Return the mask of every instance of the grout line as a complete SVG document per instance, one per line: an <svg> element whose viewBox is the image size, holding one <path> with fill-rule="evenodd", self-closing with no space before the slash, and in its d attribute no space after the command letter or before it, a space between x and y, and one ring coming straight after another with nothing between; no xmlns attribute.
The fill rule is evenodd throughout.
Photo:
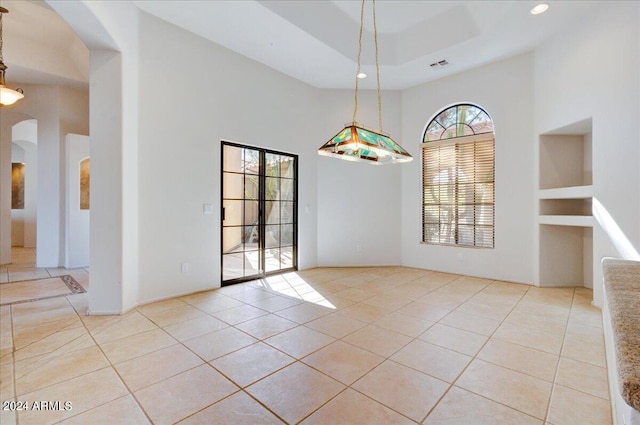
<svg viewBox="0 0 640 425"><path fill-rule="evenodd" d="M549 415L551 410L551 406L556 387L556 384L559 373L560 365L565 346L565 342L572 310L573 310L573 304L575 300L575 288L572 293L572 297L571 306L565 322L565 327L562 340L562 344L560 352L558 356L558 362L556 366L551 391L549 395L546 412L543 420L546 425Z"/></svg>

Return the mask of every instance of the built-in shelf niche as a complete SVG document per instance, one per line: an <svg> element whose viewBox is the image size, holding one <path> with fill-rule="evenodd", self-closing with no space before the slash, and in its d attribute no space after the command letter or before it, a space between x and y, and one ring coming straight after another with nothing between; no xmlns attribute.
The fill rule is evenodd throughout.
<svg viewBox="0 0 640 425"><path fill-rule="evenodd" d="M540 136L540 189L551 189L587 186L592 185L592 143L591 120L587 120L544 134ZM579 131L580 133L571 133L571 131Z"/></svg>
<svg viewBox="0 0 640 425"><path fill-rule="evenodd" d="M592 216L592 198L588 198L586 199L541 199L539 207L540 215L563 215L586 216Z"/></svg>
<svg viewBox="0 0 640 425"><path fill-rule="evenodd" d="M539 285L544 286L558 287L567 286L593 286L593 230L594 220L592 214L593 182L592 167L592 120L588 119L541 134L539 138L539 186L538 190L539 264Z"/></svg>
<svg viewBox="0 0 640 425"><path fill-rule="evenodd" d="M539 278L540 286L549 287L569 287L578 286L593 287L593 227L588 227L565 225L555 225L541 224L540 229L540 271Z"/></svg>

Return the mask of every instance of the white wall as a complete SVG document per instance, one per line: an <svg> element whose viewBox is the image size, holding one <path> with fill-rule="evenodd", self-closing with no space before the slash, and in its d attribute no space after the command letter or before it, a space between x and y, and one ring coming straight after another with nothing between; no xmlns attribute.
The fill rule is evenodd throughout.
<svg viewBox="0 0 640 425"><path fill-rule="evenodd" d="M66 163L65 181L66 185L65 220L66 238L64 267L71 268L87 267L89 263L90 223L90 210L80 210L80 162L89 156L89 137L75 134L68 134L65 139Z"/></svg>
<svg viewBox="0 0 640 425"><path fill-rule="evenodd" d="M343 161L333 158L318 156L318 266L370 266L397 265L401 263L400 240L401 170L405 165L398 164L379 166ZM316 149L326 142L353 120L353 90L321 90L316 98L320 106L318 120L323 123L322 137L316 141ZM383 92L383 129L397 142L411 152L415 161L419 161L419 152L410 140L408 148L400 130L401 105L399 92ZM378 130L377 96L375 91L360 91L357 121L366 127Z"/></svg>
<svg viewBox="0 0 640 425"><path fill-rule="evenodd" d="M299 154L299 267L303 269L316 265L317 163L316 150L327 136L325 126L317 120L317 109L312 101L319 92L311 87L151 16L140 13L140 78L139 149L139 184L140 286L139 303L217 287L220 283L220 215L203 215L203 204L214 204L214 211L220 210L220 140L226 140ZM182 262L190 263L189 273L181 273ZM167 64L166 52L171 52L171 65Z"/></svg>
<svg viewBox="0 0 640 425"><path fill-rule="evenodd" d="M640 2L615 2L615 6L570 28L536 50L534 56L535 104L535 134L541 133L592 117L593 122L592 149L594 197L601 206L599 216L601 221L593 228L593 261L594 302L600 306L602 302L602 276L600 259L605 256L640 259L640 195L640 169L638 160L640 153L640 18Z"/></svg>
<svg viewBox="0 0 640 425"><path fill-rule="evenodd" d="M526 54L405 90L402 94L402 130L404 147L416 153L417 160L402 166L402 265L496 279L527 283L533 283L533 236L534 204L533 136L532 127L533 104L532 55ZM458 248L435 245L421 244L422 225L421 206L421 156L419 149L424 129L434 114L447 106L463 102L475 103L485 109L494 120L496 161L495 182L495 249ZM463 261L458 261L458 253L463 254Z"/></svg>

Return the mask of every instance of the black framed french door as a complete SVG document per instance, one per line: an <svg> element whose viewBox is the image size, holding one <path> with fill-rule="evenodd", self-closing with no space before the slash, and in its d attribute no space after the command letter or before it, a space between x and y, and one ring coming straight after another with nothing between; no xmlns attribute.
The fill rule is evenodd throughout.
<svg viewBox="0 0 640 425"><path fill-rule="evenodd" d="M221 266L223 286L297 269L297 225L298 221L297 194L297 155L223 141L221 156L222 160L221 193Z"/></svg>

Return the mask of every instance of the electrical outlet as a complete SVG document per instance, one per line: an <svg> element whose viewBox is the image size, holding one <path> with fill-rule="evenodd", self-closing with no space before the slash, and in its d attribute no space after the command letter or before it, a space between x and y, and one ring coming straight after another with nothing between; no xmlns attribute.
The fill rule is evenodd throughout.
<svg viewBox="0 0 640 425"><path fill-rule="evenodd" d="M458 258L458 261L462 262L464 259L463 253L458 253L457 260Z"/></svg>
<svg viewBox="0 0 640 425"><path fill-rule="evenodd" d="M362 246L361 244L357 244L356 247L356 252L362 252Z"/></svg>

